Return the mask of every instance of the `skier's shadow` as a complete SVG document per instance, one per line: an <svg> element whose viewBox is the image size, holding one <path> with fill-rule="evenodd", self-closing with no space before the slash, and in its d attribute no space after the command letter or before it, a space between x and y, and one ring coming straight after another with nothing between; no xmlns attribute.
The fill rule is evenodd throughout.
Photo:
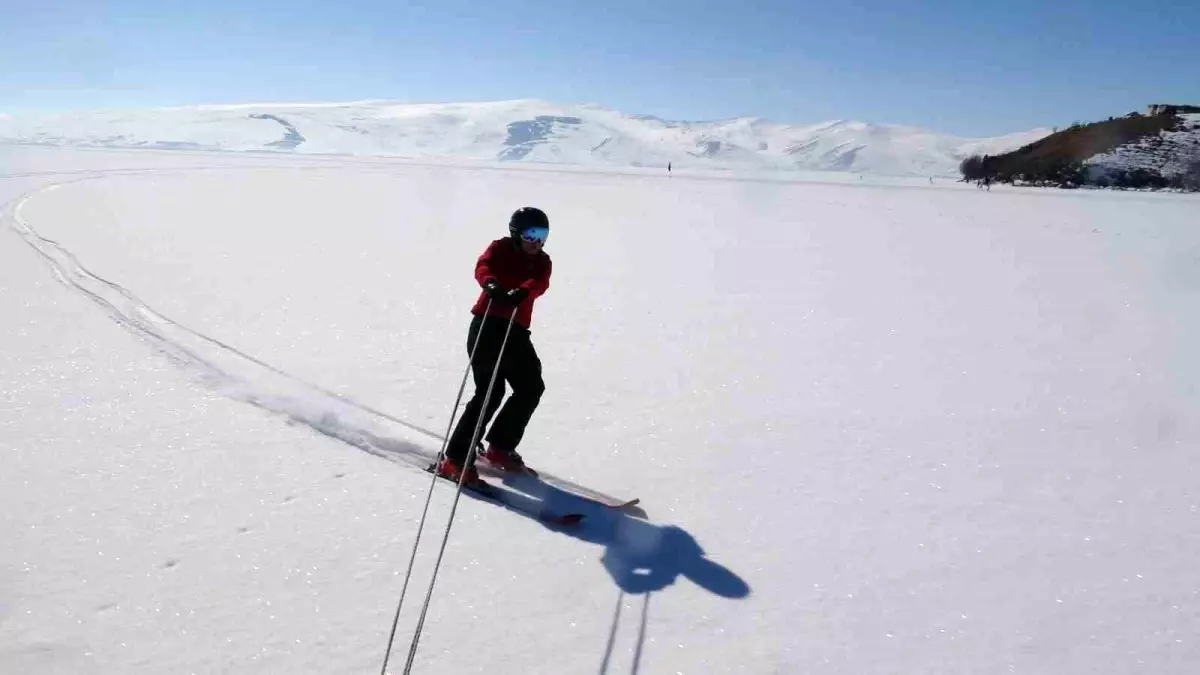
<svg viewBox="0 0 1200 675"><path fill-rule="evenodd" d="M665 589L682 576L704 589L725 598L738 599L749 596L750 587L741 577L708 557L693 536L678 526L654 524L643 519L645 513L639 509L621 510L610 508L579 497L546 482L523 476L508 476L502 481L508 489L509 500L517 503L512 512L531 518L537 513L580 513L585 519L576 526L564 526L538 521L549 529L605 548L600 561L617 586L626 594L643 594Z"/></svg>
<svg viewBox="0 0 1200 675"><path fill-rule="evenodd" d="M575 526L556 526L537 520L549 529L605 548L601 561L616 585L627 594L643 594L664 589L683 576L704 589L725 598L744 598L751 592L748 584L736 574L708 557L692 535L679 527L648 522L644 511L636 507L623 511L604 506L552 485L559 480L547 475L545 480L509 475L502 478L507 498L513 505L509 511L533 519L537 513L583 513L584 521ZM433 462L433 455L421 446L375 433L367 427L355 425L330 414L313 417L285 409L285 413L295 422L377 456L421 469ZM271 411L279 408L259 401L250 402ZM464 496L495 504L464 491Z"/></svg>

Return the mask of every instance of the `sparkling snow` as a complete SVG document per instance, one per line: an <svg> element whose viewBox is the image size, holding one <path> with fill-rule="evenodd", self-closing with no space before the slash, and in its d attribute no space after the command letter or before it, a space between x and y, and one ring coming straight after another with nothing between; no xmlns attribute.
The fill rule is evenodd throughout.
<svg viewBox="0 0 1200 675"><path fill-rule="evenodd" d="M417 468L437 449L463 368L473 261L516 205L537 204L551 215L555 277L533 320L549 388L522 450L531 464L603 494L641 498L648 520L596 512L577 530L558 530L476 499L461 503L415 664L414 673L888 673L1192 673L1200 659L1200 359L1200 237L1197 196L970 187L919 180L728 180L709 174L564 172L378 160L0 147L0 203L6 203L0 262L0 311L6 316L0 386L0 673L377 673L429 478ZM402 668L452 494L438 486L389 670Z"/></svg>

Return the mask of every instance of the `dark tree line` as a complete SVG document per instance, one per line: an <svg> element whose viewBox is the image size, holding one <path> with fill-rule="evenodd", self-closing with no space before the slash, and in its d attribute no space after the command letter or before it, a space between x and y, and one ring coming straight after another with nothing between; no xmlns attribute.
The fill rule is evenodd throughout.
<svg viewBox="0 0 1200 675"><path fill-rule="evenodd" d="M1037 156L1025 158L1012 158L1004 156L975 155L965 158L960 165L960 172L965 182L990 182L1019 183L1042 186L1077 187L1087 182L1087 168L1080 162L1067 157L1045 156Z"/></svg>

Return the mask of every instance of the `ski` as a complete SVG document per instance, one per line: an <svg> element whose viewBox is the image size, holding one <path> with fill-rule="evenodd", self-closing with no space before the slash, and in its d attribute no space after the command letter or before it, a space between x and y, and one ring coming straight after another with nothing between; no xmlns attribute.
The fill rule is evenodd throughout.
<svg viewBox="0 0 1200 675"><path fill-rule="evenodd" d="M478 485L462 485L463 491L503 507L535 518L544 523L557 526L572 527L581 523L586 515L579 513L555 514L544 513L522 502L523 498L519 498L504 489L481 480ZM424 469L451 486L457 485L457 483L436 473L436 464L431 464Z"/></svg>
<svg viewBox="0 0 1200 675"><path fill-rule="evenodd" d="M644 519L645 515L643 510L633 508L640 504L640 498L625 500L615 499L555 477L549 474L542 475L542 473L526 465L521 472L506 471L488 462L483 458L484 450L482 444L477 444L477 453L482 461L475 462L477 470L491 477L503 479L507 477L527 477L566 493L582 501L608 509L627 512Z"/></svg>
<svg viewBox="0 0 1200 675"><path fill-rule="evenodd" d="M622 511L630 511L640 503L640 497L627 500L606 500L582 493L571 485L557 480L552 477L545 477L533 471L523 472L506 472L491 466L478 463L476 469L487 476L501 479L510 478L520 479L525 478L541 483L552 488L568 494L572 497L584 502L607 509Z"/></svg>

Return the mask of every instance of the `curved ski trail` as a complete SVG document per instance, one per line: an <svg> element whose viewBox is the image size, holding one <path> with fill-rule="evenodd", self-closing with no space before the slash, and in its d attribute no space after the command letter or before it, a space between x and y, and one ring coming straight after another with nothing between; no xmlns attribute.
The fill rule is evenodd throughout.
<svg viewBox="0 0 1200 675"><path fill-rule="evenodd" d="M52 192L68 182L45 185L12 201L0 213L0 217L45 261L59 280L101 307L110 317L184 369L198 375L203 383L224 396L250 404L379 457L410 466L422 471L435 459L442 436L290 374L201 331L195 330L157 312L129 289L89 270L64 244L39 234L22 215L23 207L36 196ZM543 472L547 482L596 500L614 502L621 500ZM71 182L104 178L94 174Z"/></svg>

